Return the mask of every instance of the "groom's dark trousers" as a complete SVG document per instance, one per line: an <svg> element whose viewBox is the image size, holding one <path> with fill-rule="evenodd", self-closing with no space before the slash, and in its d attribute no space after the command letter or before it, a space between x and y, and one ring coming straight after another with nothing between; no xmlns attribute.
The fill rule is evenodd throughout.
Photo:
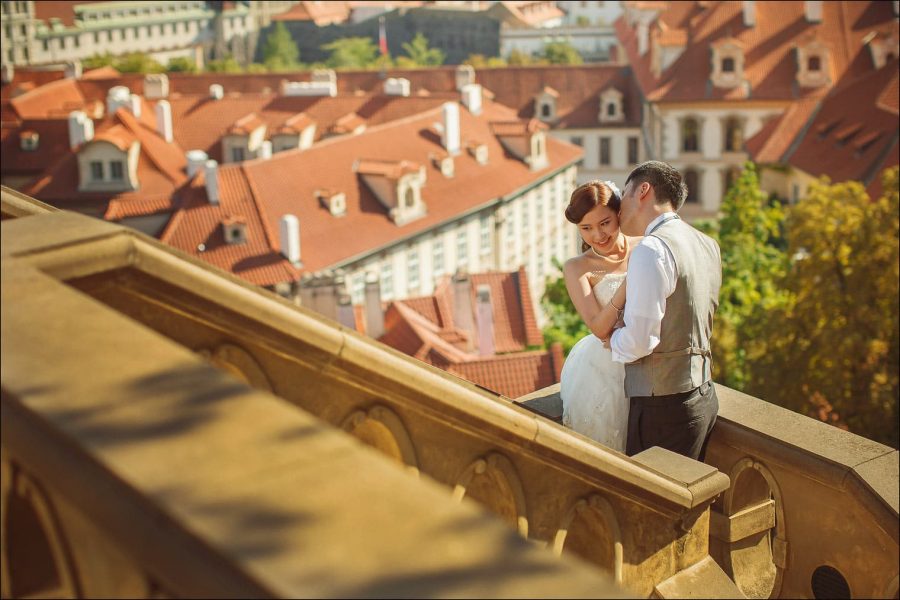
<svg viewBox="0 0 900 600"><path fill-rule="evenodd" d="M626 447L626 454L631 456L651 447L658 446L703 462L709 435L715 423L718 410L718 402L714 384L710 381L693 390L669 395L631 398Z"/></svg>

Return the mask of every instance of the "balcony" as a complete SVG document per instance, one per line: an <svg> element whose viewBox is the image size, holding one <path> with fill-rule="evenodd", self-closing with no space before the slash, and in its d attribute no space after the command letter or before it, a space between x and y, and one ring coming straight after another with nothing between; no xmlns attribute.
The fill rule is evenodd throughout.
<svg viewBox="0 0 900 600"><path fill-rule="evenodd" d="M491 394L126 228L43 206L4 187L2 207L2 542L3 596L394 596L739 597L744 594L809 595L810 564L830 565L846 577L854 596L897 593L897 453L861 438L829 438L800 416L794 422L755 398L736 403L746 414L728 407L729 390L721 389L722 414L706 465L656 448L628 458L554 424L552 389L520 403ZM852 540L853 552L835 553Z"/></svg>

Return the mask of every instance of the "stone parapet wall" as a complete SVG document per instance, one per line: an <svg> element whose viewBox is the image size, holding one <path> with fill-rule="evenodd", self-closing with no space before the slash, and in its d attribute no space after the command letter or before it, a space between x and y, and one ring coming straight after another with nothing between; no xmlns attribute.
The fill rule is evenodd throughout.
<svg viewBox="0 0 900 600"><path fill-rule="evenodd" d="M513 530L551 550L539 554L554 565L584 564L578 561L553 562L553 554L577 554L605 570L634 595L646 596L667 581L670 589L696 591L712 579L727 579L708 557L709 504L729 485L726 477L713 468L661 451L632 459L599 446L497 396L423 364L129 230L67 212L3 221L4 272L19 273L4 287L3 401L36 418L35 427L57 428L88 453L137 454L112 470L119 478L148 467L158 488L138 488L139 499L167 515L194 492L200 494L199 505L214 504L211 490L221 488L252 507L258 474L262 498L303 512L307 496L333 498L333 513L382 511L387 523L396 517L378 467L361 467L343 455L358 447L362 457L372 455L338 428L379 450L393 461L375 460L401 479L390 478L401 508L418 485L445 490L444 499L460 501L480 516L470 498L487 507ZM349 556L350 571L369 572L352 543L371 549L375 535L359 522L356 534L361 540L319 536L314 563L322 576ZM280 456L279 446L257 431L258 424L297 421L297 436L271 429L273 440L292 441L297 464ZM209 443L216 460L206 451L203 432L225 414L236 416ZM295 562L306 562L308 547L292 538L282 541ZM208 508L210 519L235 519L233 505ZM290 483L295 467L319 473L299 486ZM466 530L450 525L445 547L468 547L452 540ZM292 531L302 543L315 529L300 523ZM337 444L331 452L317 446L319 431ZM28 311L7 308L19 298L28 299ZM329 521L326 504L317 504L314 514ZM17 355L7 352L12 337L21 338ZM190 479L214 478L195 491ZM193 531L202 541L216 528ZM392 533L385 533L381 543L393 548ZM383 564L378 568L401 574L404 569ZM419 508L405 507L400 513L417 516ZM254 414L253 402L272 407ZM69 488L56 492L69 503ZM277 495L275 482L289 487ZM260 546L274 544L263 535ZM318 487L338 490L329 496Z"/></svg>

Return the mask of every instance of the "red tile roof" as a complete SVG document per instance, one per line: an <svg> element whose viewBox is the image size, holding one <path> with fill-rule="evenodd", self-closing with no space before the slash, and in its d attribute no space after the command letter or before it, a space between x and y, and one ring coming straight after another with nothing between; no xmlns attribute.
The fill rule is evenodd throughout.
<svg viewBox="0 0 900 600"><path fill-rule="evenodd" d="M70 152L68 141L68 125L66 120L39 120L25 120L18 124L14 123L4 124L2 129L4 133L0 148L2 159L0 163L0 173L6 176L13 175L35 175L41 172ZM34 131L39 135L38 148L32 151L23 151L19 146L20 133L26 131Z"/></svg>
<svg viewBox="0 0 900 600"><path fill-rule="evenodd" d="M265 122L255 113L251 112L235 121L228 129L226 133L237 135L248 135L260 127L265 126Z"/></svg>
<svg viewBox="0 0 900 600"><path fill-rule="evenodd" d="M271 17L273 21L311 21L320 26L345 22L349 18L351 9L348 2L337 0L330 0L326 2L319 2L307 0L303 0L292 7L287 11Z"/></svg>
<svg viewBox="0 0 900 600"><path fill-rule="evenodd" d="M528 348L542 345L542 337L537 327L525 270L521 268L513 273L481 273L469 275L471 286L470 306L475 306L477 288L487 284L491 290L495 351L501 355L480 356L476 347L469 351L467 344L476 333L462 331L452 322L455 298L449 275L441 281L433 295L388 303L385 315L385 333L378 339L383 343L495 392L514 398L558 382L563 360L561 347L523 352Z"/></svg>
<svg viewBox="0 0 900 600"><path fill-rule="evenodd" d="M44 84L26 93L11 99L10 103L20 119L36 119L49 118L54 112L66 117L70 111L82 109L87 103L85 98L80 89L78 81L71 79L61 79Z"/></svg>
<svg viewBox="0 0 900 600"><path fill-rule="evenodd" d="M656 27L663 26L668 30L684 30L688 42L683 53L657 78L651 70L652 50L648 50L643 57L638 54L636 28L629 28L624 17L616 21L616 31L642 90L648 100L662 102L713 100L745 100L745 95L740 86L730 89L716 88L709 83L711 71L709 47L727 37L733 37L743 46L745 55L744 78L750 83L750 99L786 100L820 96L827 91L820 88L804 88L796 85L796 67L795 48L800 44L816 39L829 48L832 78L837 82L848 73L870 68L871 60L864 51L863 38L871 32L896 31L897 21L888 2L824 2L822 22L812 24L805 19L804 2L756 2L756 26L744 27L741 2L718 2L706 4L694 1L667 3L658 18Z"/></svg>
<svg viewBox="0 0 900 600"><path fill-rule="evenodd" d="M75 14L74 7L83 4L87 4L91 2L66 0L59 0L57 1L42 1L34 2L35 18L49 23L49 19L54 18L59 18L67 27L72 27L75 22Z"/></svg>
<svg viewBox="0 0 900 600"><path fill-rule="evenodd" d="M752 137L745 142L745 149L753 160L759 163L768 163L779 162L785 154L794 140L818 109L821 100L817 98L807 98L793 102L781 115L772 119L767 123Z"/></svg>

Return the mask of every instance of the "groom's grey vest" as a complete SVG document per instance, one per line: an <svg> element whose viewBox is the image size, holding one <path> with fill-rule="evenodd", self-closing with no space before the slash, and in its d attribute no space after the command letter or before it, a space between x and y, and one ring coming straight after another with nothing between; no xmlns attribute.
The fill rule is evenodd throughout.
<svg viewBox="0 0 900 600"><path fill-rule="evenodd" d="M710 341L714 315L718 305L722 269L719 247L715 241L679 219L673 218L660 225L650 234L662 241L670 250L675 260L677 275L675 290L667 299L665 313L661 323L660 342L651 354L625 366L625 388L627 397L659 396L689 391L711 379Z"/></svg>

